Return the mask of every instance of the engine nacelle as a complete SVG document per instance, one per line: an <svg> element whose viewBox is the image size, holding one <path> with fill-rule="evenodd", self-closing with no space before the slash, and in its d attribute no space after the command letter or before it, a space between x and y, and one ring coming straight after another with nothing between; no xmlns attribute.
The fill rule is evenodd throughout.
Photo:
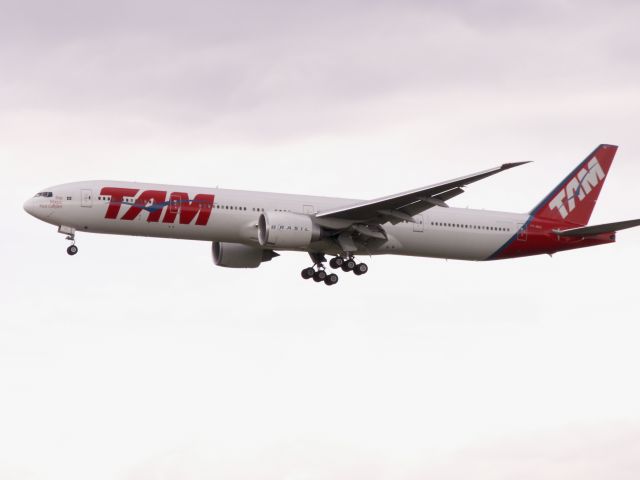
<svg viewBox="0 0 640 480"><path fill-rule="evenodd" d="M303 248L309 246L310 243L321 238L321 229L318 225L314 223L310 216L302 214L287 212L268 211L260 215L258 224L259 230L258 235L260 245L267 247L280 248Z"/></svg>
<svg viewBox="0 0 640 480"><path fill-rule="evenodd" d="M265 250L258 248L236 243L220 242L212 242L212 254L215 265L230 268L257 268L263 262L268 261L279 255L271 250Z"/></svg>

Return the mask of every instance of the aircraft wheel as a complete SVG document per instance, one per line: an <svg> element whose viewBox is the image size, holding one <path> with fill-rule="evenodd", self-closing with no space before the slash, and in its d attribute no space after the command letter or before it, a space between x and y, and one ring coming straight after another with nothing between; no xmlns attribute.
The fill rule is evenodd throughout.
<svg viewBox="0 0 640 480"><path fill-rule="evenodd" d="M323 270L318 270L313 274L313 278L315 282L320 282L324 281L327 277L327 273Z"/></svg>
<svg viewBox="0 0 640 480"><path fill-rule="evenodd" d="M329 263L330 265L333 269L337 269L341 267L342 266L344 262L343 258L339 257L335 257L331 259Z"/></svg>
<svg viewBox="0 0 640 480"><path fill-rule="evenodd" d="M365 263L361 263L355 266L354 273L359 276L360 275L362 275L368 272L368 267Z"/></svg>
<svg viewBox="0 0 640 480"><path fill-rule="evenodd" d="M315 271L312 267L308 267L308 268L303 269L301 273L302 278L306 280L312 278L315 272Z"/></svg>
<svg viewBox="0 0 640 480"><path fill-rule="evenodd" d="M72 245L68 247L67 250L68 255L72 256L78 253L78 247L74 245Z"/></svg>
<svg viewBox="0 0 640 480"><path fill-rule="evenodd" d="M342 268L343 271L348 272L354 270L356 267L356 262L352 259L347 259L343 264L341 268Z"/></svg>
<svg viewBox="0 0 640 480"><path fill-rule="evenodd" d="M335 285L338 281L339 280L338 275L337 275L334 273L327 275L326 279L325 277L324 283L329 286Z"/></svg>

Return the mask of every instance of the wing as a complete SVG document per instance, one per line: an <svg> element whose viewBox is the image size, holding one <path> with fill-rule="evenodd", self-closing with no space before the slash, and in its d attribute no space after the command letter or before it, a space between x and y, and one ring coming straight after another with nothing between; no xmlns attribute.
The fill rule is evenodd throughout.
<svg viewBox="0 0 640 480"><path fill-rule="evenodd" d="M375 223L382 224L388 222L395 224L404 221L414 222L413 216L435 206L446 206L445 201L464 192L462 187L509 169L529 162L505 163L498 167L448 181L369 201L331 210L322 211L317 214L316 218L325 218L329 217L347 220L360 223Z"/></svg>
<svg viewBox="0 0 640 480"><path fill-rule="evenodd" d="M617 231L634 227L640 226L640 219L631 220L598 225L597 225L574 228L565 230L556 230L553 232L560 236L571 237L582 237L601 234L604 233L612 233Z"/></svg>

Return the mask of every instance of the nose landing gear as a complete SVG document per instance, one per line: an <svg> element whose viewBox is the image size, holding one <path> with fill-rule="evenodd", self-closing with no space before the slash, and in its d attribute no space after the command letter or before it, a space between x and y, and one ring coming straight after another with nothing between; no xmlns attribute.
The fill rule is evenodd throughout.
<svg viewBox="0 0 640 480"><path fill-rule="evenodd" d="M71 227L59 226L58 232L66 235L66 240L73 242L66 250L68 255L72 256L78 254L78 248L75 244L75 229Z"/></svg>

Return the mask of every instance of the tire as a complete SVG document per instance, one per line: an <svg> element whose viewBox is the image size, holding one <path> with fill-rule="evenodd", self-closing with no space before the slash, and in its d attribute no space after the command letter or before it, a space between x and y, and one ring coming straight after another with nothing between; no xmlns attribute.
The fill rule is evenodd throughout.
<svg viewBox="0 0 640 480"><path fill-rule="evenodd" d="M342 267L343 271L351 271L355 269L356 267L356 263L353 259L349 259L345 261Z"/></svg>
<svg viewBox="0 0 640 480"><path fill-rule="evenodd" d="M68 255L72 256L77 254L78 252L78 247L74 245L72 245L68 247L67 250Z"/></svg>
<svg viewBox="0 0 640 480"><path fill-rule="evenodd" d="M354 272L357 275L362 275L368 272L368 266L364 263L360 263L355 267Z"/></svg>
<svg viewBox="0 0 640 480"><path fill-rule="evenodd" d="M341 257L334 257L336 258L332 258L329 263L331 267L331 268L336 269L340 268L343 265L344 261Z"/></svg>
<svg viewBox="0 0 640 480"><path fill-rule="evenodd" d="M329 286L335 285L338 281L339 278L338 277L335 273L332 273L325 278L324 283Z"/></svg>
<svg viewBox="0 0 640 480"><path fill-rule="evenodd" d="M327 277L327 275L325 271L323 270L319 270L314 273L313 278L315 282L320 282L324 281Z"/></svg>
<svg viewBox="0 0 640 480"><path fill-rule="evenodd" d="M308 267L308 268L303 269L301 273L302 278L306 280L312 278L315 272L315 271L312 267Z"/></svg>

